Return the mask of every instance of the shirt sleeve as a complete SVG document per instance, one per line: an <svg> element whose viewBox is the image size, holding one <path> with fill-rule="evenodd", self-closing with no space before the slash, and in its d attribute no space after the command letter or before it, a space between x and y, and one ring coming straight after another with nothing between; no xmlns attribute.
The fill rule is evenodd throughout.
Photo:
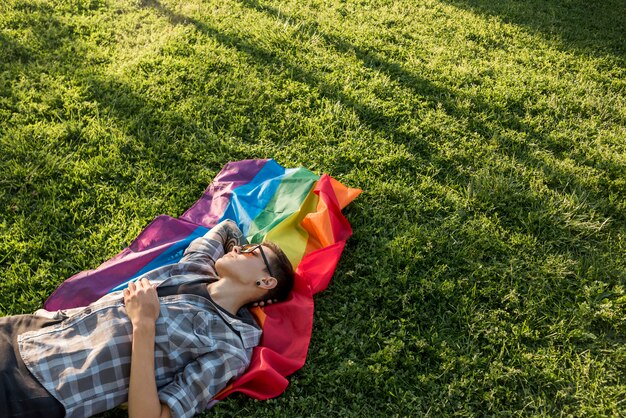
<svg viewBox="0 0 626 418"><path fill-rule="evenodd" d="M224 220L210 230L204 236L194 239L186 249L179 263L191 262L208 263L214 265L215 261L226 253L232 250L234 246L240 245L246 241L241 231L233 220Z"/></svg>
<svg viewBox="0 0 626 418"><path fill-rule="evenodd" d="M209 403L217 393L235 378L243 373L250 362L231 353L220 350L215 350L200 357L185 367L182 372L175 376L174 380L158 391L159 400L168 405L174 418L190 418L206 409Z"/></svg>

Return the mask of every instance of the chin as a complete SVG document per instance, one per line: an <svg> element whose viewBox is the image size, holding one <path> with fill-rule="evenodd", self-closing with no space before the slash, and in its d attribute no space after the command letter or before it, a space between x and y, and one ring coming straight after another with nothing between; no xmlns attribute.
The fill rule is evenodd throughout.
<svg viewBox="0 0 626 418"><path fill-rule="evenodd" d="M221 278L221 266L223 258L221 258L217 260L214 265L215 270L219 277L220 276Z"/></svg>

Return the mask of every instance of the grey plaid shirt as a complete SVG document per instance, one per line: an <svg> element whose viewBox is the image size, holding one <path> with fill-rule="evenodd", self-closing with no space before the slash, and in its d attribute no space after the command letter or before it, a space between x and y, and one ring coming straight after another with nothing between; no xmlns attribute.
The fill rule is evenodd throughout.
<svg viewBox="0 0 626 418"><path fill-rule="evenodd" d="M56 313L65 320L41 330L24 333L18 337L20 354L27 367L48 391L64 405L68 417L86 417L112 408L127 401L130 376L132 327L125 310L122 292L118 291L105 296L84 308L77 308ZM259 343L261 331L253 322L247 309L242 309L237 316L248 315L248 320L231 316L211 301L196 295L181 294L160 297L160 315L156 323L155 356L155 373L159 399L170 407L174 417L190 417L204 410L212 398L233 379L245 371L249 364L253 347ZM216 260L242 240L242 234L232 221L225 221L191 243L179 263L161 267L142 276L159 285L174 285L198 279L218 278L213 266Z"/></svg>

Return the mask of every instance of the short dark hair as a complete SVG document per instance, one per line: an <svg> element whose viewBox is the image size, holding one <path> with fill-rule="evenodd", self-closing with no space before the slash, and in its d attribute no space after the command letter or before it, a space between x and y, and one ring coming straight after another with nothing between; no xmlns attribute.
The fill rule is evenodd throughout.
<svg viewBox="0 0 626 418"><path fill-rule="evenodd" d="M294 270L292 265L285 253L278 245L272 242L267 241L262 243L262 245L268 247L276 256L269 256L269 263L274 277L277 281L277 285L273 288L269 290L265 299L270 299L280 301L286 300L294 286Z"/></svg>

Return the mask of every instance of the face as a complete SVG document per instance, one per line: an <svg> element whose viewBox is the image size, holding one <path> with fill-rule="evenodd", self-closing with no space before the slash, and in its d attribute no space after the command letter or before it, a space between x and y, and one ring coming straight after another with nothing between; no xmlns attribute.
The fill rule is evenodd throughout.
<svg viewBox="0 0 626 418"><path fill-rule="evenodd" d="M256 248L254 251L246 252L242 252L242 246L235 246L233 250L216 261L215 266L218 275L222 278L234 279L244 283L253 283L260 279L270 276L269 274L260 248ZM271 259L276 256L270 248L263 246L263 251L267 259Z"/></svg>

